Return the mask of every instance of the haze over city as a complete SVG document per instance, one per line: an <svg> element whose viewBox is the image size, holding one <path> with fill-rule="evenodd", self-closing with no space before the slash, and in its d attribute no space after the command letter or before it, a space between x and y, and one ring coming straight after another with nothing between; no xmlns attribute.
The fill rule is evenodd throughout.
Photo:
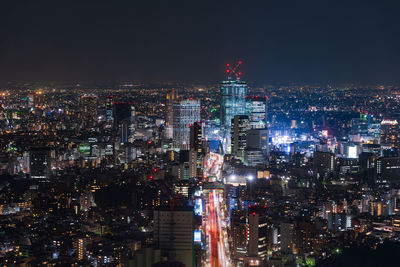
<svg viewBox="0 0 400 267"><path fill-rule="evenodd" d="M400 4L396 1L320 1L315 0L299 1L212 1L208 0L170 1L91 1L3 1L1 5L0 80L4 82L13 81L86 81L125 81L148 82L158 81L215 82L221 79L224 64L232 60L244 59L246 66L244 72L248 81L259 84L268 84L272 82L320 82L324 83L355 82L369 83L398 82L400 67L398 8Z"/></svg>

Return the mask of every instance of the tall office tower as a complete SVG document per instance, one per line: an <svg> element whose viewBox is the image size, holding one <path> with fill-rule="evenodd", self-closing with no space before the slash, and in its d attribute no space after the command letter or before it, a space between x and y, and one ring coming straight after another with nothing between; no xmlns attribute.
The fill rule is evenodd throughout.
<svg viewBox="0 0 400 267"><path fill-rule="evenodd" d="M253 97L248 97L246 101L246 105L248 112L250 123L251 130L252 129L262 129L267 127L267 98L265 97L261 97L255 96Z"/></svg>
<svg viewBox="0 0 400 267"><path fill-rule="evenodd" d="M397 120L383 120L381 123L381 135L380 142L383 147L387 147L390 148L390 147L398 149L399 145L398 135L399 133L399 126Z"/></svg>
<svg viewBox="0 0 400 267"><path fill-rule="evenodd" d="M184 100L173 103L173 135L174 147L179 148L183 150L189 150L190 144L190 125L200 121L200 100Z"/></svg>
<svg viewBox="0 0 400 267"><path fill-rule="evenodd" d="M194 124L190 126L190 153L189 157L190 171L190 178L196 178L194 177L201 178L202 176L202 172L203 150L202 126L200 123L196 122Z"/></svg>
<svg viewBox="0 0 400 267"><path fill-rule="evenodd" d="M194 228L193 223L194 223L193 214L193 207L176 207L171 210L170 207L161 207L154 211L154 242L157 248L161 249L163 256L167 255L169 259L179 261L185 264L185 266L193 266L193 232Z"/></svg>
<svg viewBox="0 0 400 267"><path fill-rule="evenodd" d="M228 80L222 82L220 87L221 103L221 127L223 138L223 147L226 152L230 152L231 144L231 136L230 138L231 130L231 124L232 120L235 115L247 115L246 100L246 96L248 91L248 87L246 82L240 81L240 77L241 73L239 72L236 74L236 67L227 69L228 77ZM236 76L236 80L232 80L230 76L231 73L235 74ZM238 66L242 63L239 61ZM227 67L230 67L228 63Z"/></svg>
<svg viewBox="0 0 400 267"><path fill-rule="evenodd" d="M246 138L247 132L250 128L250 124L248 116L244 115L235 115L231 123L231 152L233 156L239 159L244 160L244 153L246 146Z"/></svg>
<svg viewBox="0 0 400 267"><path fill-rule="evenodd" d="M128 117L127 119L121 120L119 123L118 127L118 131L121 143L125 143L129 142L130 133L129 128L130 124L130 120Z"/></svg>
<svg viewBox="0 0 400 267"><path fill-rule="evenodd" d="M253 97L247 99L246 103L250 121L250 125L251 129L247 133L247 147L245 153L245 164L249 166L255 166L266 163L266 159L268 158L269 154L269 134L267 116L268 101L268 97L253 96Z"/></svg>
<svg viewBox="0 0 400 267"><path fill-rule="evenodd" d="M51 159L50 154L50 149L45 147L34 147L36 148L31 148L29 152L29 157L30 163L29 165L31 178L35 178L48 179L50 176L51 167L50 163Z"/></svg>
<svg viewBox="0 0 400 267"><path fill-rule="evenodd" d="M82 124L84 128L90 128L95 126L97 119L97 104L98 99L97 96L93 95L85 95L81 98L82 118Z"/></svg>
<svg viewBox="0 0 400 267"><path fill-rule="evenodd" d="M106 123L107 127L111 128L114 127L114 100L112 95L110 95L106 97L106 102L105 106L106 112Z"/></svg>
<svg viewBox="0 0 400 267"><path fill-rule="evenodd" d="M135 127L136 115L135 108L132 102L116 102L114 105L114 112L115 110L114 119L115 125L119 126L118 127L118 129L121 138L123 133L126 141L127 140L126 142L132 142L134 138L135 131Z"/></svg>
<svg viewBox="0 0 400 267"><path fill-rule="evenodd" d="M165 114L165 138L168 139L172 139L173 137L173 119L174 113L173 106L174 102L178 100L178 96L177 91L178 90L172 89L172 91L166 95Z"/></svg>
<svg viewBox="0 0 400 267"><path fill-rule="evenodd" d="M248 224L248 245L247 256L251 258L257 258L262 261L266 260L267 254L268 229L268 219L265 212L265 209L260 207L249 207Z"/></svg>

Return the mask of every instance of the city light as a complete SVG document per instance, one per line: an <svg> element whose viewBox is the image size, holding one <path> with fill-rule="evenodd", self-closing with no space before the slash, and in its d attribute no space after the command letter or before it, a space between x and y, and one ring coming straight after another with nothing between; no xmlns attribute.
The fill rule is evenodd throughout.
<svg viewBox="0 0 400 267"><path fill-rule="evenodd" d="M317 266L399 266L400 242L400 68L399 1L376 1L372 3L339 3L306 1L296 4L267 1L194 2L157 1L98 1L94 4L77 1L52 1L51 6L36 0L29 5L8 0L2 15L0 77L0 266L195 266L199 267L274 266L312 267Z"/></svg>

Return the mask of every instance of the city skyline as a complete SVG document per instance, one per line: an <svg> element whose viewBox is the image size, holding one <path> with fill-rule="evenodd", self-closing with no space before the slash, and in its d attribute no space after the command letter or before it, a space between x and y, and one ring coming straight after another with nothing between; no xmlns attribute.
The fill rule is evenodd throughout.
<svg viewBox="0 0 400 267"><path fill-rule="evenodd" d="M283 1L261 0L242 1L208 0L137 1L119 0L5 1L0 4L0 266L187 267L399 267L400 239L400 75L400 42L399 3L392 1L337 1L327 0Z"/></svg>

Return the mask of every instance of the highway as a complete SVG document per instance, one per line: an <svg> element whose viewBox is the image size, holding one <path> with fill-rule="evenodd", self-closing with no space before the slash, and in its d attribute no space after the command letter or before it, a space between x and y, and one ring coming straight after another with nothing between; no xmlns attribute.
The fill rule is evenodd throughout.
<svg viewBox="0 0 400 267"><path fill-rule="evenodd" d="M206 208L203 220L203 228L206 232L206 254L203 262L203 266L220 267L230 267L229 246L225 213L226 215L226 210L223 197L223 190L212 189L214 190L207 190L205 194L203 194L205 206ZM213 156L214 160L208 162L214 166L208 169L214 172L209 174L213 177L218 177L221 170L220 169L212 168L215 166L222 166L220 157Z"/></svg>

